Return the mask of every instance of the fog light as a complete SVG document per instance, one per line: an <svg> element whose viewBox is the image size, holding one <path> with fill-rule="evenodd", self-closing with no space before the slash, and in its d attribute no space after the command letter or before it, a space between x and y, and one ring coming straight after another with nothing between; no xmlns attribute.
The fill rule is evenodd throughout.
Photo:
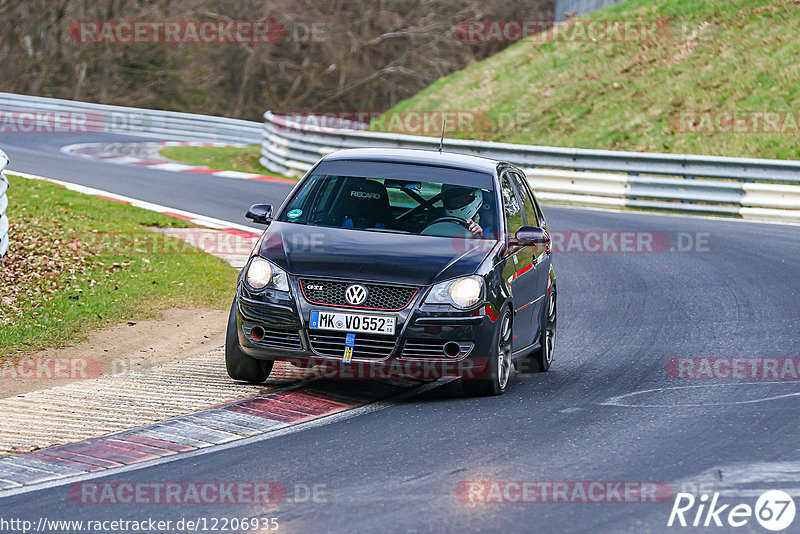
<svg viewBox="0 0 800 534"><path fill-rule="evenodd" d="M264 332L263 328L259 326L256 326L252 328L251 333L251 337L252 337L254 341L261 341L264 337L265 332Z"/></svg>
<svg viewBox="0 0 800 534"><path fill-rule="evenodd" d="M449 357L456 357L460 354L461 350L459 345L455 342L446 342L443 348L445 355Z"/></svg>

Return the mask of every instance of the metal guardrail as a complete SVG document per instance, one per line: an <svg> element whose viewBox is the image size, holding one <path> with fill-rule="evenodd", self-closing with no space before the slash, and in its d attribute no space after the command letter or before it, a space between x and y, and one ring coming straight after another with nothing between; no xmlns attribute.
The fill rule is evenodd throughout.
<svg viewBox="0 0 800 534"><path fill-rule="evenodd" d="M0 260L4 256L8 249L9 243L9 221L6 212L8 201L7 192L9 184L4 172L3 172L9 162L7 155L0 149Z"/></svg>
<svg viewBox="0 0 800 534"><path fill-rule="evenodd" d="M577 149L455 139L446 139L445 150L512 162L523 168L543 201L594 206L658 210L683 213L708 214L800 223L800 161ZM261 144L261 164L274 172L296 176L304 174L321 156L340 148L375 147L438 148L439 138L324 127L290 119L267 112L263 124L229 118L97 104L6 93L0 93L0 110L4 132L16 126L36 134L40 128L51 132L54 125L60 125L68 131L99 132L195 141Z"/></svg>
<svg viewBox="0 0 800 534"><path fill-rule="evenodd" d="M592 206L658 210L683 213L707 214L800 223L800 161L578 149L452 139L445 139L446 151L482 156L513 163L523 168L540 198L545 201ZM323 121L298 121L266 112L260 162L271 171L293 176L302 175L322 156L340 148L380 147L437 149L439 138L322 127Z"/></svg>
<svg viewBox="0 0 800 534"><path fill-rule="evenodd" d="M2 121L4 133L22 132L43 133L54 130L77 133L98 132L152 137L157 136L165 139L178 140L257 144L261 142L262 124L255 122L228 118L167 111L142 109L6 93L0 93L0 113L11 114L10 120ZM54 113L60 113L60 119L55 117Z"/></svg>

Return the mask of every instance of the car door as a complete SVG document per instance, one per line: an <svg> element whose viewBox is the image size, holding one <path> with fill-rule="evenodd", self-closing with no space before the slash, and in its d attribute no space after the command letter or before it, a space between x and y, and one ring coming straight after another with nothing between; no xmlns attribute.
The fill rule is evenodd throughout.
<svg viewBox="0 0 800 534"><path fill-rule="evenodd" d="M542 315L542 309L547 303L546 295L551 262L551 247L530 247L525 250L525 255L529 254L531 264L531 282L535 289L531 306L533 315L534 335L531 341L537 337ZM547 229L546 223L530 186L521 171L510 172L513 185L517 188L526 226L535 226Z"/></svg>
<svg viewBox="0 0 800 534"><path fill-rule="evenodd" d="M531 344L538 329L538 320L534 315L536 307L535 299L537 291L537 285L532 263L533 253L530 247L509 246L506 251L503 275L511 290L515 312L512 350L516 351L525 348ZM524 226L525 222L521 199L517 188L514 184L515 179L510 170L503 170L500 177L501 191L508 238L513 238L520 227Z"/></svg>

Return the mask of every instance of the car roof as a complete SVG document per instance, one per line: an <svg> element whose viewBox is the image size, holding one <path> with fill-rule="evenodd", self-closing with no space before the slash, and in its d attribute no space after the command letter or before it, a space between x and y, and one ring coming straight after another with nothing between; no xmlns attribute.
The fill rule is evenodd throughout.
<svg viewBox="0 0 800 534"><path fill-rule="evenodd" d="M377 148L361 148L357 149L344 149L336 151L324 157L323 161L366 161L388 163L412 164L445 167L493 174L500 162L490 159L477 156L447 152L440 152L431 150L411 149Z"/></svg>

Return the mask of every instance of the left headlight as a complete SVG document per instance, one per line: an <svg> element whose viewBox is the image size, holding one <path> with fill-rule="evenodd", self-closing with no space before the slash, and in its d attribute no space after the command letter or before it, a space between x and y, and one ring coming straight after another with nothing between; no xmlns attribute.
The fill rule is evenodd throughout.
<svg viewBox="0 0 800 534"><path fill-rule="evenodd" d="M480 302L482 298L484 285L482 277L474 275L439 283L432 288L425 301L428 304L449 304L460 309L468 309L474 306Z"/></svg>
<svg viewBox="0 0 800 534"><path fill-rule="evenodd" d="M254 290L259 291L269 288L281 291L289 291L288 277L285 271L266 260L259 257L254 257L250 262L247 268L245 280L248 286Z"/></svg>

